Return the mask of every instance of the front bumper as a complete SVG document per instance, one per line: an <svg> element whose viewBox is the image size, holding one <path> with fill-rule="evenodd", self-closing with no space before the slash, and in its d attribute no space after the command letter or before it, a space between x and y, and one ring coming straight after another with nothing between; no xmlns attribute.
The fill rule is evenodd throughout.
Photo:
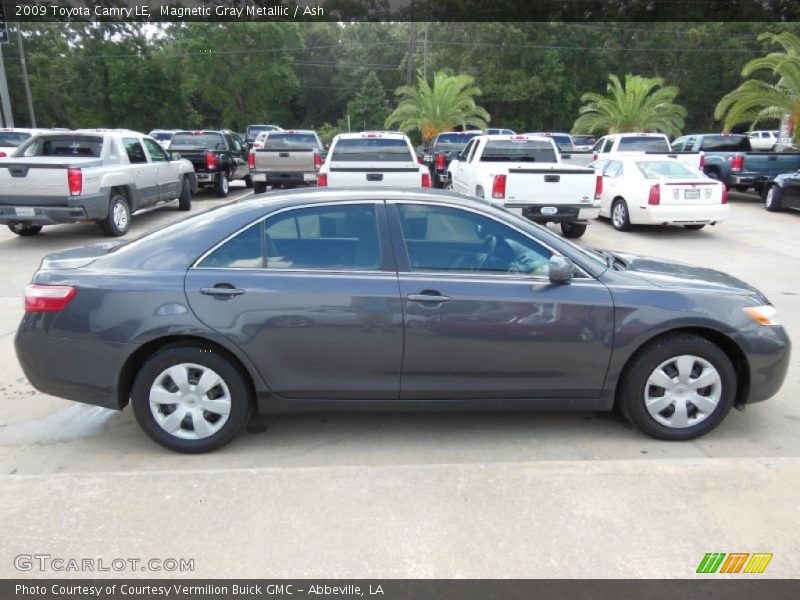
<svg viewBox="0 0 800 600"><path fill-rule="evenodd" d="M4 196L0 196L0 224L23 223L34 225L49 225L106 219L108 212L109 199L106 193L90 195L72 196L63 200L63 204L57 205L50 205L36 198L16 198Z"/></svg>
<svg viewBox="0 0 800 600"><path fill-rule="evenodd" d="M507 204L504 206L514 212L532 221L539 223L556 222L581 222L597 218L600 210L599 204L559 204L547 205Z"/></svg>
<svg viewBox="0 0 800 600"><path fill-rule="evenodd" d="M755 334L738 336L735 340L745 353L748 362L749 378L749 389L745 397L741 397L741 401L745 404L757 403L768 399L775 395L780 389L783 384L789 368L791 355L791 343L785 329L781 326L759 327Z"/></svg>

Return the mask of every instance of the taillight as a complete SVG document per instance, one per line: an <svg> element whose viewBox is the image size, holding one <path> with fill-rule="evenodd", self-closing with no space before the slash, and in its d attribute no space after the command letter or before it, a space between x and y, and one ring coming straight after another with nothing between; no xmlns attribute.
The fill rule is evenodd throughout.
<svg viewBox="0 0 800 600"><path fill-rule="evenodd" d="M593 161L597 161L599 157L599 153L598 152L594 152L593 155Z"/></svg>
<svg viewBox="0 0 800 600"><path fill-rule="evenodd" d="M0 151L0 158L4 158L8 156L5 152Z"/></svg>
<svg viewBox="0 0 800 600"><path fill-rule="evenodd" d="M435 164L435 168L438 170L444 170L446 167L446 158L444 154L443 153L439 153L436 157Z"/></svg>
<svg viewBox="0 0 800 600"><path fill-rule="evenodd" d="M501 199L505 198L506 188L506 175L495 175L493 182L492 193L492 197L496 199Z"/></svg>
<svg viewBox="0 0 800 600"><path fill-rule="evenodd" d="M320 173L318 176L317 182L317 186L320 187L326 187L328 182L327 181L327 174L325 173Z"/></svg>
<svg viewBox="0 0 800 600"><path fill-rule="evenodd" d="M422 187L425 188L430 188L431 186L431 177L429 172L426 172L422 173Z"/></svg>
<svg viewBox="0 0 800 600"><path fill-rule="evenodd" d="M723 185L722 188L722 196L721 203L723 204L727 204L728 202L728 191L727 186Z"/></svg>
<svg viewBox="0 0 800 600"><path fill-rule="evenodd" d="M649 205L660 205L660 184L655 184L650 187L648 202Z"/></svg>
<svg viewBox="0 0 800 600"><path fill-rule="evenodd" d="M741 171L743 167L744 163L744 155L737 155L732 159L731 166L731 171Z"/></svg>
<svg viewBox="0 0 800 600"><path fill-rule="evenodd" d="M323 163L321 156L317 153L315 151L314 156L314 168L318 170L322 167Z"/></svg>
<svg viewBox="0 0 800 600"><path fill-rule="evenodd" d="M595 196L594 194L595 201L601 199L602 194L603 190L603 176L599 174L596 178Z"/></svg>
<svg viewBox="0 0 800 600"><path fill-rule="evenodd" d="M252 152L250 152L248 158L248 164L250 169L255 169L256 167L255 158L255 154Z"/></svg>
<svg viewBox="0 0 800 600"><path fill-rule="evenodd" d="M217 156L212 152L206 153L206 168L209 170L215 170L217 167Z"/></svg>
<svg viewBox="0 0 800 600"><path fill-rule="evenodd" d="M69 286L29 284L25 287L24 300L24 308L25 312L57 312L63 310L69 303L76 294L76 288Z"/></svg>
<svg viewBox="0 0 800 600"><path fill-rule="evenodd" d="M703 154L701 154L700 159L700 164L699 169L702 171L704 169L705 165L705 155Z"/></svg>
<svg viewBox="0 0 800 600"><path fill-rule="evenodd" d="M69 168L67 171L67 175L69 190L71 195L80 195L82 192L82 170L79 168Z"/></svg>

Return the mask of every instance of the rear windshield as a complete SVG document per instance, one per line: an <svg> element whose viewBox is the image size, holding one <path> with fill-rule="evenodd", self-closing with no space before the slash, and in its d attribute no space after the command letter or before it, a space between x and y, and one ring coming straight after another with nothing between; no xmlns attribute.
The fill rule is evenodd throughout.
<svg viewBox="0 0 800 600"><path fill-rule="evenodd" d="M565 135L554 134L550 134L547 136L552 138L560 149L565 148L572 148L573 142L569 136Z"/></svg>
<svg viewBox="0 0 800 600"><path fill-rule="evenodd" d="M671 150L666 138L658 136L640 136L636 137L626 137L620 138L618 151L632 151L655 152L670 152Z"/></svg>
<svg viewBox="0 0 800 600"><path fill-rule="evenodd" d="M158 141L167 141L172 140L173 134L169 132L159 132L157 133L151 133L149 137L152 137Z"/></svg>
<svg viewBox="0 0 800 600"><path fill-rule="evenodd" d="M674 160L651 161L637 161L636 164L639 169L647 179L655 179L659 178L676 179L696 177L700 177L700 174L690 169L682 163L673 159Z"/></svg>
<svg viewBox="0 0 800 600"><path fill-rule="evenodd" d="M293 149L317 149L318 145L316 137L312 134L269 133L264 142L264 148L270 150Z"/></svg>
<svg viewBox="0 0 800 600"><path fill-rule="evenodd" d="M334 146L331 161L346 161L355 162L359 161L374 162L416 162L416 158L411 152L407 142L403 139L381 138L364 138L360 139L339 139Z"/></svg>
<svg viewBox="0 0 800 600"><path fill-rule="evenodd" d="M246 137L249 139L254 139L259 133L267 131L275 131L279 129L275 126L267 125L253 125L247 127L246 132Z"/></svg>
<svg viewBox="0 0 800 600"><path fill-rule="evenodd" d="M32 157L58 156L79 157L84 157L88 158L101 156L103 141L102 137L90 136L39 136L29 139L17 152L17 156Z"/></svg>
<svg viewBox="0 0 800 600"><path fill-rule="evenodd" d="M17 147L30 137L31 137L31 134L26 132L0 132L0 147Z"/></svg>
<svg viewBox="0 0 800 600"><path fill-rule="evenodd" d="M488 142L481 157L481 162L539 162L552 163L557 162L557 156L552 144L543 141L527 140L496 140Z"/></svg>
<svg viewBox="0 0 800 600"><path fill-rule="evenodd" d="M732 152L747 152L751 151L751 146L748 137L743 135L711 135L703 137L700 150L709 151Z"/></svg>
<svg viewBox="0 0 800 600"><path fill-rule="evenodd" d="M589 136L572 136L572 140L573 144L582 145L594 145L596 142L596 138Z"/></svg>
<svg viewBox="0 0 800 600"><path fill-rule="evenodd" d="M186 147L200 147L211 150L223 149L225 146L225 141L223 135L218 133L205 133L201 132L195 133L187 132L185 133L177 133L172 137L171 148Z"/></svg>
<svg viewBox="0 0 800 600"><path fill-rule="evenodd" d="M463 149L469 141L481 133L448 133L446 134L440 134L437 138L434 144L434 148L438 150L442 150L446 151Z"/></svg>

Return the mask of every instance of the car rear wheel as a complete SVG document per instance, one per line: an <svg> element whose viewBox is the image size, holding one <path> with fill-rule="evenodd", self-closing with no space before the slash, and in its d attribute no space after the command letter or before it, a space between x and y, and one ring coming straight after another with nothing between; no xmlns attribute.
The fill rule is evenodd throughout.
<svg viewBox="0 0 800 600"><path fill-rule="evenodd" d="M160 351L144 364L135 379L131 395L132 406L139 425L151 439L172 450L185 453L202 453L217 449L227 444L241 432L250 417L252 406L249 388L244 377L238 368L220 354L199 346L173 346Z"/></svg>
<svg viewBox="0 0 800 600"><path fill-rule="evenodd" d="M622 231L626 231L631 228L631 224L627 205L624 199L619 198L613 201L611 212L612 222L615 229Z"/></svg>
<svg viewBox="0 0 800 600"><path fill-rule="evenodd" d="M110 197L108 216L103 220L97 223L105 235L113 237L118 237L126 234L129 230L131 217L130 210L127 199L120 194L115 193Z"/></svg>
<svg viewBox="0 0 800 600"><path fill-rule="evenodd" d="M181 211L187 211L191 210L191 186L189 181L187 178L183 178L181 187L181 191L180 195L178 199L178 209Z"/></svg>
<svg viewBox="0 0 800 600"><path fill-rule="evenodd" d="M583 223L578 223L562 222L560 225L562 232L563 236L567 238L578 238L582 236L585 232L587 228L587 224Z"/></svg>
<svg viewBox="0 0 800 600"><path fill-rule="evenodd" d="M229 190L229 180L227 172L223 171L218 174L215 186L215 190L217 197L227 197Z"/></svg>
<svg viewBox="0 0 800 600"><path fill-rule="evenodd" d="M734 368L729 358L719 347L704 338L690 334L675 334L664 337L641 350L626 370L620 385L617 402L621 411L632 423L649 436L665 440L690 440L705 434L719 425L731 408L736 394L736 378Z"/></svg>
<svg viewBox="0 0 800 600"><path fill-rule="evenodd" d="M765 197L765 207L767 211L774 212L781 210L781 191L779 187L775 185L771 185L767 190Z"/></svg>
<svg viewBox="0 0 800 600"><path fill-rule="evenodd" d="M253 182L251 174L244 177L245 186L248 188L253 188Z"/></svg>
<svg viewBox="0 0 800 600"><path fill-rule="evenodd" d="M11 231L17 235L22 236L31 236L39 234L42 230L42 226L30 225L26 225L22 223L12 223L7 226Z"/></svg>
<svg viewBox="0 0 800 600"><path fill-rule="evenodd" d="M263 193L267 191L267 186L266 182L262 182L257 181L253 182L253 190L254 194L259 194Z"/></svg>

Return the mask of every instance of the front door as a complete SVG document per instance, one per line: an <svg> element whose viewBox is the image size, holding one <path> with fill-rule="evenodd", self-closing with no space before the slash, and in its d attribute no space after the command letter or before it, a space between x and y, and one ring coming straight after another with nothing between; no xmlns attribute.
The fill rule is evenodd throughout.
<svg viewBox="0 0 800 600"><path fill-rule="evenodd" d="M178 169L178 164L170 160L165 150L153 139L146 137L141 139L156 169L155 169L158 188L158 199L162 201L175 199L179 196L181 184Z"/></svg>
<svg viewBox="0 0 800 600"><path fill-rule="evenodd" d="M253 225L207 255L186 275L186 292L193 312L208 326L228 337L248 354L262 374L272 392L284 398L329 399L398 399L403 345L403 327L397 280L388 239L384 203L367 202L347 204L339 203L286 210Z"/></svg>
<svg viewBox="0 0 800 600"><path fill-rule="evenodd" d="M400 398L421 399L599 397L611 354L614 315L611 295L605 286L588 276L574 278L571 283L560 285L549 283L548 262L553 252L528 235L504 223L464 207L400 203L389 205L394 237L401 238L405 248L399 248L399 277L405 324L405 347Z"/></svg>
<svg viewBox="0 0 800 600"><path fill-rule="evenodd" d="M123 144L130 162L134 167L134 178L135 188L133 192L131 211L135 211L155 203L158 198L158 185L157 176L158 166L154 163L149 161L140 139L133 138L123 138Z"/></svg>

